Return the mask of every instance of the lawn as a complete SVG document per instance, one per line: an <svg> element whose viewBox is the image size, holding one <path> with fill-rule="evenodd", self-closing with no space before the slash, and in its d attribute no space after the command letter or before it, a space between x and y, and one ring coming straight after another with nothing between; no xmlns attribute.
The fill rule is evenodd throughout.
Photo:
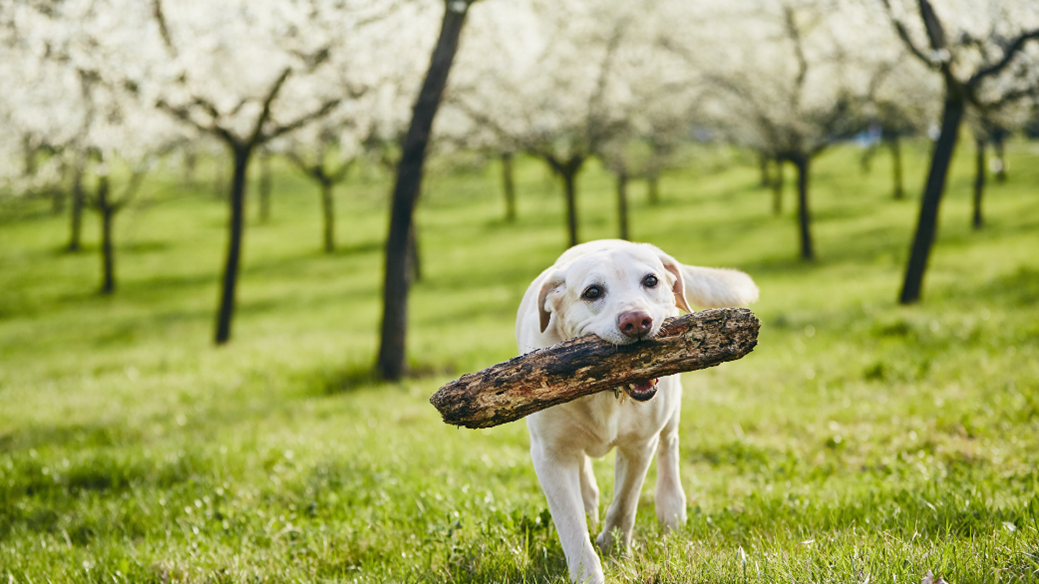
<svg viewBox="0 0 1039 584"><path fill-rule="evenodd" d="M7 201L0 204L0 580L7 582L565 582L566 566L529 458L524 423L473 432L444 425L426 399L445 381L514 356L513 317L527 284L562 251L566 242L560 188L536 160L518 164L519 220L505 224L496 164L458 157L433 162L417 218L423 275L411 292L409 354L415 376L399 384L379 384L370 374L377 342L388 179L375 168L363 169L338 190L339 253L322 254L318 192L287 166L276 166L272 219L261 225L251 205L233 343L220 349L211 344L225 234L226 207L207 182L189 187L176 169L157 170L138 202L116 219L118 292L101 297L96 217L88 216L86 251L66 254L67 218L52 216L44 200ZM907 150L907 201L891 199L889 159L880 155L864 175L855 147L839 147L818 160L812 176L817 262L798 261L792 191L777 217L749 156L721 149L697 149L688 166L664 176L660 205L648 205L641 184L632 189L632 236L658 245L685 263L742 268L760 284L761 344L744 360L684 376L682 472L690 507L688 524L665 537L654 522L652 487L643 491L632 551L606 561L607 580L619 582L919 582L929 570L953 583L1039 582L1039 143L1012 142L1009 182L989 184L984 230L970 229L971 150L960 144L920 305L896 304L925 170L926 144ZM611 181L594 163L580 178L581 239L612 237L616 228ZM604 506L612 493L612 455L595 465Z"/></svg>

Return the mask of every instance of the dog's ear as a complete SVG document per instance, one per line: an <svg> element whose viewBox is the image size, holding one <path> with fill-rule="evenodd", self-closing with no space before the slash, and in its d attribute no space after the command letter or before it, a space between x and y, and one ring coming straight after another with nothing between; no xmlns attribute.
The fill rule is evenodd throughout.
<svg viewBox="0 0 1039 584"><path fill-rule="evenodd" d="M662 251L657 250L657 255L663 264L665 269L673 276L674 282L672 285L672 290L675 297L676 305L688 313L693 312L687 301L686 295L684 278L681 269L682 265L673 258Z"/></svg>
<svg viewBox="0 0 1039 584"><path fill-rule="evenodd" d="M561 270L556 270L544 281L539 292L538 299L538 309L540 321L540 330L543 334L547 329L550 321L551 315L547 305L550 295L564 285L565 281L565 275Z"/></svg>
<svg viewBox="0 0 1039 584"><path fill-rule="evenodd" d="M737 270L700 267L696 266L682 265L681 272L684 281L687 298L695 305L705 308L716 308L745 306L758 300L759 292L757 287L748 274Z"/></svg>

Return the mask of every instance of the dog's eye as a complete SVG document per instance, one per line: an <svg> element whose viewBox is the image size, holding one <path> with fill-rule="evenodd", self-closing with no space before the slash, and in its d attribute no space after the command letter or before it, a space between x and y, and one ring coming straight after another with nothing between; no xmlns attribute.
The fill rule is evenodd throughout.
<svg viewBox="0 0 1039 584"><path fill-rule="evenodd" d="M593 300L597 299L601 297L603 292L601 288L598 286L593 285L588 287L582 294L582 298L588 300Z"/></svg>
<svg viewBox="0 0 1039 584"><path fill-rule="evenodd" d="M645 287L649 288L653 288L657 286L658 282L658 278L654 275L651 274L646 276L643 280L642 283Z"/></svg>

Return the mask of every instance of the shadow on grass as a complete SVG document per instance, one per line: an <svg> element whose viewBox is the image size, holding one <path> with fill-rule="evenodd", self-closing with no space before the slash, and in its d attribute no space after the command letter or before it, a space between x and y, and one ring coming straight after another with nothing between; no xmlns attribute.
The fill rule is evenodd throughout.
<svg viewBox="0 0 1039 584"><path fill-rule="evenodd" d="M952 300L976 302L980 300L987 300L997 305L1008 306L1032 306L1039 302L1039 269L1024 266L1020 266L1016 271L1001 275L977 287L951 287L936 292L936 296Z"/></svg>
<svg viewBox="0 0 1039 584"><path fill-rule="evenodd" d="M320 371L315 374L317 381L316 386L321 388L321 392L325 395L336 395L383 386L392 387L398 384L384 380L376 370L374 363L351 363L342 368ZM453 364L436 364L421 362L413 362L408 365L405 380L423 380L437 377L457 375L457 367Z"/></svg>

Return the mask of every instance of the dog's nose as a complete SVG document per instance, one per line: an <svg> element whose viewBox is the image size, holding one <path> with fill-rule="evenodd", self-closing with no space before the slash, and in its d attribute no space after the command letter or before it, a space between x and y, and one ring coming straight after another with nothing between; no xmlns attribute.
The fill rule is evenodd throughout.
<svg viewBox="0 0 1039 584"><path fill-rule="evenodd" d="M618 325L621 332L626 336L632 338L638 338L649 333L652 328L653 323L653 319L647 312L638 310L621 313L618 318Z"/></svg>

